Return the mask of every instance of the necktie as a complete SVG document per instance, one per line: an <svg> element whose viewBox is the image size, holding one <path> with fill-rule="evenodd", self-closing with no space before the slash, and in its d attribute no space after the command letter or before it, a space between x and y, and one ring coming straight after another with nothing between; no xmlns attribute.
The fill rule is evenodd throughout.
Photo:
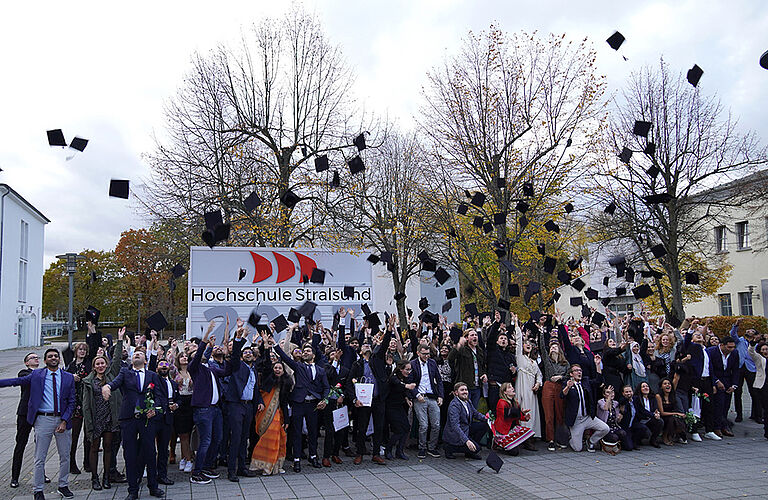
<svg viewBox="0 0 768 500"><path fill-rule="evenodd" d="M577 385L578 390L579 394L581 410L583 416L586 416L586 411L585 407L584 394L582 388L582 386L580 382L578 382Z"/></svg>
<svg viewBox="0 0 768 500"><path fill-rule="evenodd" d="M58 393L56 379L56 372L52 373L53 389L53 402L54 412L59 414L59 410Z"/></svg>
<svg viewBox="0 0 768 500"><path fill-rule="evenodd" d="M138 389L139 389L140 392L142 389L142 387L140 375L140 371L136 370L134 370L136 375Z"/></svg>

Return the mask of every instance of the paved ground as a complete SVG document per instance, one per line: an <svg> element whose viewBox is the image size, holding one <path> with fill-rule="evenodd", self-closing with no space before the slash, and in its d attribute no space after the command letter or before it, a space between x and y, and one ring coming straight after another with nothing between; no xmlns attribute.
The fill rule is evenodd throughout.
<svg viewBox="0 0 768 500"><path fill-rule="evenodd" d="M171 465L172 477L177 484L166 488L167 498L175 500L224 498L293 499L370 499L385 498L482 499L522 498L531 499L587 498L624 499L669 496L695 499L744 498L768 498L768 445L758 425L749 421L735 425L736 437L720 442L691 443L658 450L647 447L613 457L603 453L590 454L565 451L522 452L519 457L504 457L505 463L499 475L485 469L478 474L482 462L475 461L435 459L398 461L387 466L375 466L368 461L356 468L348 458L344 464L318 470L305 467L305 473L263 478L241 478L241 483L231 483L225 479L215 481L208 485L190 485L187 476ZM11 462L15 432L15 411L18 401L18 389L0 389L0 493L2 499L31 498L33 442L26 450L20 488L9 488ZM102 492L91 492L89 473L70 477L71 488L78 499L123 499L126 494L125 485ZM15 376L25 352L21 350L0 351L0 377ZM57 458L53 444L45 467L53 482L45 488L48 497L55 498ZM151 498L144 487L141 492L144 498Z"/></svg>

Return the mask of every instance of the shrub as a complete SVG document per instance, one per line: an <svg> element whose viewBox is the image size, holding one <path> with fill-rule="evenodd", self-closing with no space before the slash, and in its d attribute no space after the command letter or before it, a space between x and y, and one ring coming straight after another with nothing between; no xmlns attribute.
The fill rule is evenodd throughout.
<svg viewBox="0 0 768 500"><path fill-rule="evenodd" d="M731 327L738 317L742 318L739 330L740 336L747 330L751 328L760 334L768 334L768 319L760 316L713 316L710 328L721 339L729 335Z"/></svg>

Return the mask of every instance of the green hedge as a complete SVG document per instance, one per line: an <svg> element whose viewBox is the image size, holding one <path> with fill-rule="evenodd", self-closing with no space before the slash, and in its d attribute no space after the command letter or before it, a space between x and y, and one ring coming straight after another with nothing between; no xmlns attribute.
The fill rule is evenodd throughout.
<svg viewBox="0 0 768 500"><path fill-rule="evenodd" d="M742 319L739 330L740 336L747 330L751 328L756 330L759 334L768 334L768 319L760 316L713 316L710 328L718 337L722 338L729 335L731 327L735 322L737 318L741 317ZM704 319L700 322L704 323Z"/></svg>

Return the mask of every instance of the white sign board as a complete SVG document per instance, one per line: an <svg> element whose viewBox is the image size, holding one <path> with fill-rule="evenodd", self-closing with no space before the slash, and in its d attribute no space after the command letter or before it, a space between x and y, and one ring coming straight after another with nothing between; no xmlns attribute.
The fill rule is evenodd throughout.
<svg viewBox="0 0 768 500"><path fill-rule="evenodd" d="M364 303L373 305L372 264L366 260L368 254L356 255L350 252L333 251L317 249L257 248L225 247L217 248L191 247L188 281L188 307L187 336L201 336L208 323L215 319L218 327L213 333L219 342L223 339L224 319L229 314L230 327L234 329L236 317L247 320L254 308L264 325L281 314L287 317L291 308L299 308L307 299L318 305L313 319L323 321L329 328L335 311L341 306L351 307L356 311L355 318L362 317L360 306ZM324 284L307 283L314 269L325 271ZM350 298L344 298L344 286L354 286L354 295Z"/></svg>

